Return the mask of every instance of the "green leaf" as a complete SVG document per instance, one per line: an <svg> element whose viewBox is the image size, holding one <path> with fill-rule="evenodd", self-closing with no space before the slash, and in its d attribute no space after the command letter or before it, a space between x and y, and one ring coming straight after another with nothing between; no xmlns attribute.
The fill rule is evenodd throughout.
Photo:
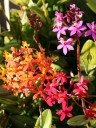
<svg viewBox="0 0 96 128"><path fill-rule="evenodd" d="M8 105L16 105L18 103L16 101L9 99L8 99L5 97L0 97L0 103Z"/></svg>
<svg viewBox="0 0 96 128"><path fill-rule="evenodd" d="M34 124L32 119L26 116L17 115L15 116L10 116L10 118L12 122L15 127L16 128L33 128L33 124Z"/></svg>
<svg viewBox="0 0 96 128"><path fill-rule="evenodd" d="M92 11L96 13L96 0L86 0L88 6Z"/></svg>
<svg viewBox="0 0 96 128"><path fill-rule="evenodd" d="M71 126L82 126L86 125L89 121L89 119L84 118L84 115L77 115L79 116L75 116L71 118L67 121L67 124Z"/></svg>
<svg viewBox="0 0 96 128"><path fill-rule="evenodd" d="M13 114L20 114L20 111L17 106L7 105L2 105L1 107L0 105L0 109L5 110L7 110L5 111Z"/></svg>
<svg viewBox="0 0 96 128"><path fill-rule="evenodd" d="M65 2L70 1L68 0L60 0L56 3L61 4Z"/></svg>
<svg viewBox="0 0 96 128"><path fill-rule="evenodd" d="M42 112L42 128L51 128L52 122L52 114L50 109L46 109L46 110ZM35 127L35 128L40 126L40 115L36 122Z"/></svg>
<svg viewBox="0 0 96 128"><path fill-rule="evenodd" d="M91 128L96 128L96 120L90 119L90 125L93 127Z"/></svg>
<svg viewBox="0 0 96 128"><path fill-rule="evenodd" d="M91 40L87 40L89 41L86 41L81 51L81 66L84 71L85 68L85 71L86 69L90 76L91 75L93 74L95 70L94 71L96 64L96 41L94 42Z"/></svg>
<svg viewBox="0 0 96 128"><path fill-rule="evenodd" d="M56 69L58 71L63 71L63 67L62 69L58 64L53 63L52 62L51 67Z"/></svg>
<svg viewBox="0 0 96 128"><path fill-rule="evenodd" d="M11 0L9 1L16 5L27 5L29 1L30 0Z"/></svg>

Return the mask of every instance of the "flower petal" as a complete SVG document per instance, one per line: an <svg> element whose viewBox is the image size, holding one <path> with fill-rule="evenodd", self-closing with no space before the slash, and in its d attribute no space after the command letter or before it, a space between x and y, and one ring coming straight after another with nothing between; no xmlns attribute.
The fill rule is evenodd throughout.
<svg viewBox="0 0 96 128"><path fill-rule="evenodd" d="M65 46L63 44L59 44L57 47L58 50L63 48Z"/></svg>
<svg viewBox="0 0 96 128"><path fill-rule="evenodd" d="M69 45L67 45L65 46L69 49L67 50L74 50L73 46Z"/></svg>
<svg viewBox="0 0 96 128"><path fill-rule="evenodd" d="M96 40L96 34L94 33L92 33L92 37L94 40L95 42Z"/></svg>
<svg viewBox="0 0 96 128"><path fill-rule="evenodd" d="M85 32L85 36L88 36L92 34L92 32L93 31L89 30Z"/></svg>
<svg viewBox="0 0 96 128"><path fill-rule="evenodd" d="M70 36L71 36L75 34L76 34L76 28L75 28L71 31Z"/></svg>
<svg viewBox="0 0 96 128"><path fill-rule="evenodd" d="M92 25L89 23L87 23L87 26L91 29L92 29Z"/></svg>
<svg viewBox="0 0 96 128"><path fill-rule="evenodd" d="M67 47L65 46L64 45L63 50L64 55L68 54L67 53Z"/></svg>

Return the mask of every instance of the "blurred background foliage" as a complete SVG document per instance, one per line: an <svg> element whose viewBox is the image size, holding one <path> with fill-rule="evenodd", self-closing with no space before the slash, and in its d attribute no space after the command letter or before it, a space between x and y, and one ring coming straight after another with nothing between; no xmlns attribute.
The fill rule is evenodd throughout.
<svg viewBox="0 0 96 128"><path fill-rule="evenodd" d="M66 11L69 7L69 5L75 3L83 12L84 10L84 18L83 16L84 23L89 22L96 21L96 0L11 0L9 1L18 6L18 9L11 9L10 12L10 21L5 15L3 7L0 4L0 9L6 20L9 24L10 26L10 30L6 30L3 26L1 26L0 31L0 64L4 65L3 51L5 50L10 51L11 46L19 48L22 43L22 41L26 41L31 44L29 45L39 50L37 45L34 39L35 35L35 33L34 29L30 26L29 21L29 17L31 13L35 13L40 19L41 20L43 25L41 30L40 30L38 34L40 43L45 50L46 56L49 56L53 58L53 62L52 66L56 68L58 72L59 71L63 71L72 76L74 80L77 80L76 58L76 54L75 50L71 52L68 53L65 57L62 52L57 50L58 41L57 40L56 33L52 33L52 29L54 22L55 15L54 15L56 10L59 11L63 12L65 14ZM40 128L35 125L36 119L39 117L38 102L37 101L33 101L31 95L26 98L23 94L21 94L17 97L13 96L12 92L8 91L0 86L0 128L32 128L35 126L35 128ZM87 39L81 38L81 61L82 75L86 76L86 78L90 78L89 93L91 95L95 95L96 93L96 42L94 42L88 38ZM52 108L48 107L42 100L42 109L44 110L47 108L50 108L52 112L52 116L50 113L48 109L48 111L44 112L43 117L47 114L53 118L49 121L53 123L52 128L62 128L64 127L68 128L72 127L75 128L78 126L70 126L66 124L67 119L66 119L62 122L59 121L59 117L56 116L55 111L60 107L57 105L52 107ZM78 115L82 114L81 110L73 103L74 108L73 111L73 115ZM92 120L90 122L90 128L96 128L96 121ZM93 98L88 99L94 103L95 103L96 99L94 98ZM80 126L80 128L86 128L86 126ZM2 81L0 81L1 86L2 85ZM49 128L51 128L49 124ZM38 125L38 120L37 123Z"/></svg>

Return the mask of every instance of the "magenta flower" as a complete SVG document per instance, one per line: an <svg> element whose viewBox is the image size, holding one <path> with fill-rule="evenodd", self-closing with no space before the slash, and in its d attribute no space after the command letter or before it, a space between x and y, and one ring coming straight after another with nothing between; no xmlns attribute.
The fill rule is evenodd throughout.
<svg viewBox="0 0 96 128"><path fill-rule="evenodd" d="M63 47L63 51L64 55L66 55L68 51L73 50L74 50L73 46L69 45L72 43L73 39L71 38L67 39L69 40L64 41L63 37L62 39L61 37L59 42L62 43L58 45L57 48L58 49L62 49Z"/></svg>
<svg viewBox="0 0 96 128"><path fill-rule="evenodd" d="M92 35L92 37L94 40L95 42L96 38L96 23L95 25L94 21L91 23L87 23L87 25L90 30L89 30L85 32L85 36L89 36Z"/></svg>
<svg viewBox="0 0 96 128"><path fill-rule="evenodd" d="M84 77L82 75L81 78L80 82L74 84L74 88L73 92L76 96L77 94L80 99L83 95L84 96L88 97L88 92L87 94L88 88L89 80L84 80Z"/></svg>
<svg viewBox="0 0 96 128"><path fill-rule="evenodd" d="M56 11L55 14L56 18L56 22L58 22L62 21L64 17L63 14L63 13Z"/></svg>
<svg viewBox="0 0 96 128"><path fill-rule="evenodd" d="M56 114L59 115L60 115L60 121L63 121L64 120L66 116L70 118L71 116L72 118L72 114L69 112L72 110L72 106L68 107L67 107L66 103L63 103L62 105L62 109L57 111Z"/></svg>
<svg viewBox="0 0 96 128"><path fill-rule="evenodd" d="M74 22L74 23L71 27L70 26L68 30L70 30L71 31L70 36L74 35L75 34L76 34L80 37L82 34L81 30L82 31L83 31L87 28L83 25L83 21L78 21L80 22Z"/></svg>
<svg viewBox="0 0 96 128"><path fill-rule="evenodd" d="M57 38L59 39L61 34L66 35L65 29L66 31L68 28L68 26L66 26L62 27L62 22L57 22L55 26L54 26L52 31L55 32L57 32Z"/></svg>

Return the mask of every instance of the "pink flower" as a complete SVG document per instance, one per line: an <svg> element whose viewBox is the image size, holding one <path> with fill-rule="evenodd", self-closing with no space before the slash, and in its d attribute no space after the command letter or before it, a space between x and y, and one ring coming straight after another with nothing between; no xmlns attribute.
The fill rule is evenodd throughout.
<svg viewBox="0 0 96 128"><path fill-rule="evenodd" d="M73 90L73 94L74 92L76 96L77 94L80 99L84 94L87 98L88 96L88 92L87 94L88 88L89 80L84 80L84 77L82 75L81 78L80 82L74 84L74 88L76 89Z"/></svg>
<svg viewBox="0 0 96 128"><path fill-rule="evenodd" d="M64 120L66 116L70 118L71 116L72 118L72 114L69 112L72 110L72 106L68 107L67 107L66 103L63 103L62 105L62 109L57 111L56 114L59 115L60 115L60 121L63 121Z"/></svg>
<svg viewBox="0 0 96 128"><path fill-rule="evenodd" d="M63 13L56 11L55 14L56 18L56 22L58 22L62 21L64 17L63 14Z"/></svg>
<svg viewBox="0 0 96 128"><path fill-rule="evenodd" d="M87 28L83 25L83 21L77 21L79 22L74 22L72 26L68 28L70 29L67 29L71 31L70 36L77 34L79 37L83 34L82 33L81 31L83 31Z"/></svg>
<svg viewBox="0 0 96 128"><path fill-rule="evenodd" d="M66 103L68 99L67 94L69 92L65 91L63 92L58 92L57 96L58 94L58 101L59 105L61 103Z"/></svg>
<svg viewBox="0 0 96 128"><path fill-rule="evenodd" d="M85 118L90 118L96 120L96 106L94 105L92 106L88 109L87 107L85 111L86 113L85 114Z"/></svg>
<svg viewBox="0 0 96 128"><path fill-rule="evenodd" d="M89 36L92 35L92 37L95 41L96 39L96 23L95 25L94 21L91 23L87 23L87 25L90 30L89 30L85 32L85 36Z"/></svg>
<svg viewBox="0 0 96 128"><path fill-rule="evenodd" d="M63 52L65 56L69 50L74 50L73 46L69 45L72 43L73 39L71 38L67 39L69 40L64 41L63 37L62 39L61 37L59 42L62 43L58 45L57 48L58 49L62 49L63 47Z"/></svg>
<svg viewBox="0 0 96 128"><path fill-rule="evenodd" d="M66 35L65 29L66 30L69 28L67 26L63 26L62 28L62 22L57 22L53 28L52 32L53 30L53 32L57 32L57 38L59 39L61 34Z"/></svg>
<svg viewBox="0 0 96 128"><path fill-rule="evenodd" d="M55 77L52 82L53 83L54 82L58 84L62 84L63 85L65 83L67 83L67 78L70 78L70 76L67 76L66 73L61 72L57 72L56 76Z"/></svg>

